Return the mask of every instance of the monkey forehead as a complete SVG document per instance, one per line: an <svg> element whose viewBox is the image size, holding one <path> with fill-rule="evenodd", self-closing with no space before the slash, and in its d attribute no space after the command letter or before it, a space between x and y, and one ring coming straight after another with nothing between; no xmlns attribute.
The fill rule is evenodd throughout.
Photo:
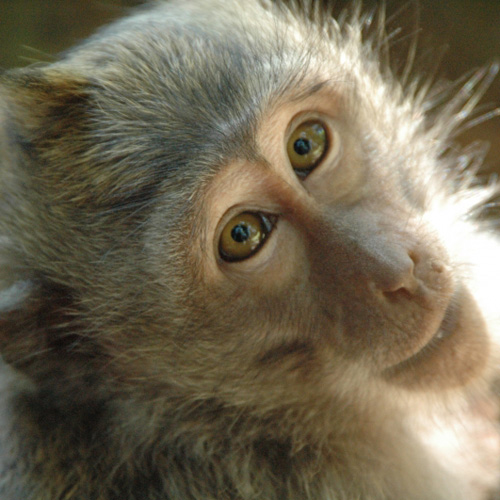
<svg viewBox="0 0 500 500"><path fill-rule="evenodd" d="M366 148L383 154L373 155L385 170L398 163L409 169L416 164L434 165L434 161L424 162L415 159L414 151L430 149L423 135L415 142L411 137L422 121L422 116L402 97L402 89L392 80L384 80L370 43L363 45L361 20L355 16L339 25L332 18L312 19L305 10L285 6L287 2L199 0L161 2L105 29L69 53L55 66L89 81L89 103L80 122L83 130L81 152L73 163L74 171L83 181L64 190L65 198L88 201L89 193L96 193L98 208L132 210L138 205L153 207L156 194L175 192L175 196L160 196L172 214L190 211L191 202L219 171L236 159L249 160L248 166L261 159L263 124L268 123L274 110L328 87L335 110L344 114L351 124L361 124L356 134L361 144L367 137L374 141ZM69 154L74 155L73 137L68 146ZM401 158L402 151L412 156L411 161ZM276 130L276 136L283 139L283 130Z"/></svg>
<svg viewBox="0 0 500 500"><path fill-rule="evenodd" d="M399 92L385 83L380 75L378 63L368 56L369 50L361 44L361 25L353 19L349 29L340 34L340 27L331 18L327 29L308 19L306 12L278 7L270 2L235 0L231 2L190 0L165 2L109 27L69 54L64 64L70 64L98 85L95 98L98 103L96 111L107 115L100 123L112 123L115 129L141 126L140 134L162 140L169 153L169 168L183 167L187 159L184 155L198 156L203 153L217 152L216 164L221 156L252 154L254 133L264 110L277 100L289 98L291 93L299 93L321 81L327 81L356 108L364 107L379 118L387 115L386 123L395 128L393 116L396 107L387 103L397 103Z"/></svg>

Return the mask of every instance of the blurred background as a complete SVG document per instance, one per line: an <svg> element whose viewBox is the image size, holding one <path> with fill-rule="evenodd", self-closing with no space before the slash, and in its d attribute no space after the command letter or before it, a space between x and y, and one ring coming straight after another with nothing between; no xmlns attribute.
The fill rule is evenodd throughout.
<svg viewBox="0 0 500 500"><path fill-rule="evenodd" d="M137 0L59 0L55 2L44 0L0 0L0 68L9 68L28 64L35 61L49 61L59 53L93 32L97 27L127 13L130 8L141 3ZM396 23L400 21L407 25L402 29L409 33L415 30L414 15L419 9L420 43L420 52L425 53L431 48L436 49L433 57L438 57L442 48L446 47L440 66L439 75L453 81L472 69L500 59L500 0L421 0L417 2L404 0L388 0L388 11L398 13ZM465 143L478 139L486 139L491 145L484 173L500 172L500 118L495 118L468 131L460 140ZM483 103L500 106L500 74L484 98ZM377 0L365 0L364 5L376 5ZM341 7L347 1L337 0Z"/></svg>

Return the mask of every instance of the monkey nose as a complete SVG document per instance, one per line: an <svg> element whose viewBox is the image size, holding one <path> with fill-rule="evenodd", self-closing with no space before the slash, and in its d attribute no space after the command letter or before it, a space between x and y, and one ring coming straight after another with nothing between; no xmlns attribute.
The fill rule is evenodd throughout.
<svg viewBox="0 0 500 500"><path fill-rule="evenodd" d="M357 291L368 288L375 295L389 299L416 299L432 309L433 297L448 294L453 287L453 280L448 255L438 238L419 224L411 224L407 220L405 229L398 226L398 221L391 218L383 219L362 207L356 210L351 208L343 212L337 210L332 217L330 213L321 221L321 239L316 238L312 247L313 252L319 249L321 257L327 254L331 256L327 265L338 283L347 283ZM324 259L320 258L322 271L326 269Z"/></svg>
<svg viewBox="0 0 500 500"><path fill-rule="evenodd" d="M385 255L371 270L369 277L371 286L378 292L383 294L389 298L404 294L408 294L412 295L418 292L421 285L420 281L415 274L416 268L416 264L410 253L400 250Z"/></svg>
<svg viewBox="0 0 500 500"><path fill-rule="evenodd" d="M388 265L380 265L376 273L371 273L372 286L387 299L393 300L403 298L424 299L443 294L447 294L448 289L452 288L451 273L441 252L421 251L407 251L400 249L391 254Z"/></svg>

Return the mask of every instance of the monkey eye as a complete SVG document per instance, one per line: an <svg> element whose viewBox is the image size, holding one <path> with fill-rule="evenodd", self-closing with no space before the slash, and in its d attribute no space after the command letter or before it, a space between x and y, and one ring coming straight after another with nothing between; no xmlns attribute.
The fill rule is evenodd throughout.
<svg viewBox="0 0 500 500"><path fill-rule="evenodd" d="M290 162L296 173L299 177L304 178L319 164L326 154L328 147L328 142L327 133L324 126L320 121L314 120L310 120L301 124L294 129L287 142L287 152Z"/></svg>
<svg viewBox="0 0 500 500"><path fill-rule="evenodd" d="M250 257L259 251L273 228L273 224L269 218L263 214L248 212L243 212L230 220L223 229L219 241L219 252L221 257L225 260L231 262L241 261Z"/></svg>

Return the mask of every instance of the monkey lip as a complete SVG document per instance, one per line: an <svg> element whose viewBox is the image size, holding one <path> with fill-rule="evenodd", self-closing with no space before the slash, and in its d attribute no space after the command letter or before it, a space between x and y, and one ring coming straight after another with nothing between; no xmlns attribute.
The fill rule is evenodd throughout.
<svg viewBox="0 0 500 500"><path fill-rule="evenodd" d="M444 339L454 333L458 326L460 315L462 298L461 289L458 289L453 296L446 310L442 321L435 335L431 339L430 341L424 348L431 343Z"/></svg>
<svg viewBox="0 0 500 500"><path fill-rule="evenodd" d="M408 357L408 358L402 362L405 363L424 355L427 350L433 349L433 350L437 348L439 343L452 336L456 331L458 326L461 309L461 297L460 290L457 290L453 295L436 332L429 339L419 350Z"/></svg>
<svg viewBox="0 0 500 500"><path fill-rule="evenodd" d="M392 366L395 367L410 362L424 355L427 350L434 349L438 346L438 344L454 334L458 326L461 309L461 287L458 287L452 295L444 312L443 317L436 331L431 335L427 339L417 350L411 353L404 359Z"/></svg>
<svg viewBox="0 0 500 500"><path fill-rule="evenodd" d="M473 297L467 288L460 284L453 294L439 326L436 331L422 347L404 360L389 367L384 372L384 376L389 380L409 386L433 386L441 388L466 384L473 377L483 370L489 356L489 341L483 317Z"/></svg>

